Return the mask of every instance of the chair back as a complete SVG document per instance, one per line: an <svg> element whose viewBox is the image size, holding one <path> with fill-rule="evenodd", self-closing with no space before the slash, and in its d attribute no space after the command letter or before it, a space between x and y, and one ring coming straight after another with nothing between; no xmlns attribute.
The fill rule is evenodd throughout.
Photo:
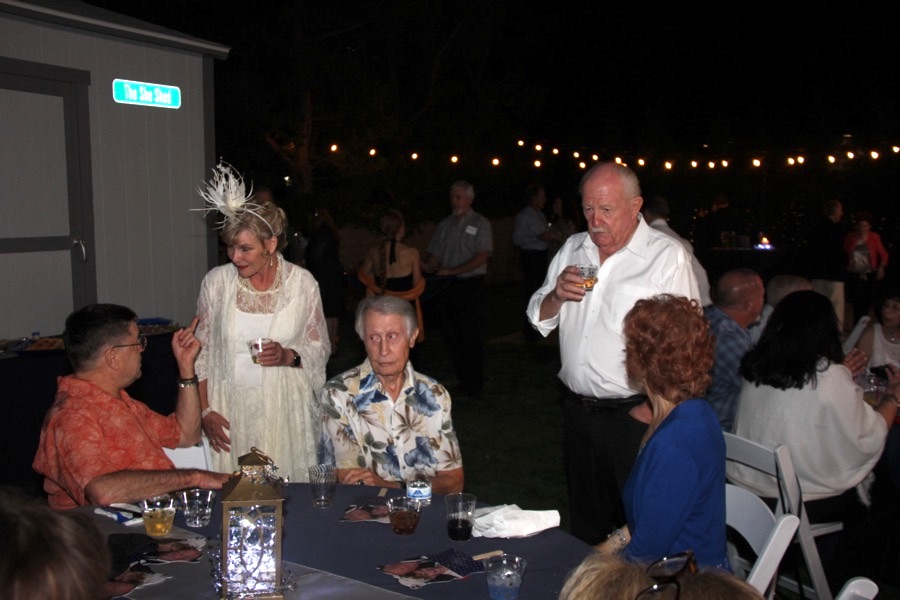
<svg viewBox="0 0 900 600"><path fill-rule="evenodd" d="M842 530L841 522L810 525L803 503L800 485L787 446L779 445L774 450L731 433L724 433L726 445L726 460L738 463L757 470L776 478L779 497L775 512L776 516L787 514L795 515L799 520L796 537L802 551L812 585L811 589L804 587L804 593L821 600L832 600L832 596L815 542L815 537ZM781 577L779 582L796 591L801 584Z"/></svg>
<svg viewBox="0 0 900 600"><path fill-rule="evenodd" d="M764 596L771 588L781 560L790 544L799 525L799 519L794 515L787 514L776 517L762 499L747 489L731 484L726 484L726 523L746 541L757 556L756 560L744 579Z"/></svg>
<svg viewBox="0 0 900 600"><path fill-rule="evenodd" d="M212 470L211 452L208 440L204 433L201 437L201 441L192 447L170 449L165 447L164 450L170 459L174 463L176 468L182 469L193 468L205 470Z"/></svg>

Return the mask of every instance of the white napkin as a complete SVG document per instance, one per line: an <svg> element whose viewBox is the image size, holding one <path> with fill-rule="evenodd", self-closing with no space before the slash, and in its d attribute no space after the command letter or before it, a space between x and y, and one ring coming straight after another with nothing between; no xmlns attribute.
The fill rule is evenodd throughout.
<svg viewBox="0 0 900 600"><path fill-rule="evenodd" d="M526 537L547 529L560 526L560 516L557 510L536 511L532 510L522 510L516 505L501 505L476 509L473 531L474 537L500 537L505 538Z"/></svg>

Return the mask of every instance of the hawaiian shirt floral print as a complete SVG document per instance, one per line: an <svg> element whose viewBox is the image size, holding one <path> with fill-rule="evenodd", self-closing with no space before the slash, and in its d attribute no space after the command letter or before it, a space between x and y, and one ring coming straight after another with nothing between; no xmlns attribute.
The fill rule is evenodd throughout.
<svg viewBox="0 0 900 600"><path fill-rule="evenodd" d="M319 452L320 463L335 465L338 469L368 468L384 479L390 481L412 481L420 474L431 478L438 472L462 467L462 458L451 418L451 399L446 389L434 380L414 371L411 364L406 363L404 388L395 402L388 397L367 359L364 363L329 380L322 389L321 398L323 429Z"/></svg>

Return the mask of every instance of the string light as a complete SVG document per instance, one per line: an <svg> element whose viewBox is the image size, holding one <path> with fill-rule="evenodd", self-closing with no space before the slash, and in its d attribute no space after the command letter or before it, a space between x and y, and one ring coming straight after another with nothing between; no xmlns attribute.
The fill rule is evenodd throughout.
<svg viewBox="0 0 900 600"><path fill-rule="evenodd" d="M841 154L824 154L824 160L830 165L835 165L839 162L867 158L874 161L884 158L881 151L875 149L869 150L847 149L853 139L846 135L842 143L845 147L841 150ZM548 147L542 143L534 143L532 147L534 152L541 153L547 150L555 156L559 156L569 153L576 160L575 164L580 169L587 169L587 159L581 160L585 152L577 150L568 150L558 147ZM696 169L704 162L709 170L730 168L731 159L709 157L701 161L696 159L689 162L691 168ZM795 154L786 156L784 160L787 167L794 167L805 164L807 156ZM678 160L676 156L676 160L668 159L660 159L656 164L662 164L665 171L673 171ZM635 167L647 167L652 161L643 156L633 158ZM610 158L617 164L628 166L629 162L623 153ZM763 157L750 158L749 164L753 169L762 167ZM326 149L332 153L343 152L339 143L329 143ZM501 163L500 157L485 157L493 167L499 167ZM409 160L418 161L421 157L420 153L410 151L407 155ZM889 145L891 155L900 155L900 145ZM378 148L373 146L368 149L369 157L376 157L379 153ZM516 145L522 149L529 145L524 138L516 140ZM543 168L543 162L532 157L533 168ZM448 158L452 164L460 164L460 157L454 154ZM596 152L590 155L592 162L599 162L602 158ZM704 154L711 153L709 145L703 144ZM820 155L811 157L814 161L822 159Z"/></svg>

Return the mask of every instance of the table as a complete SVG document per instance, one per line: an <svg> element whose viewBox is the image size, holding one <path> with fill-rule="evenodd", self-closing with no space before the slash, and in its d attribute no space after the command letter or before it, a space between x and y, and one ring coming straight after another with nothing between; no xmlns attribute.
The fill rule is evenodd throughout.
<svg viewBox="0 0 900 600"><path fill-rule="evenodd" d="M407 597L429 599L488 599L487 588L483 577L476 574L463 580L432 584L414 590L401 585L396 579L379 571L376 566L406 558L437 553L452 548L474 555L499 549L526 558L528 565L519 598L523 600L545 600L557 597L567 574L593 550L590 546L556 527L531 537L518 539L474 538L466 542L452 542L447 538L442 497L436 495L430 507L424 508L417 531L411 536L395 535L389 524L373 522L339 522L344 510L359 495L376 495L378 488L338 485L333 508L313 509L308 484L298 483L285 486L283 556L285 561L303 565L302 578L294 571L300 592L309 575L321 571L334 574ZM197 530L211 539L220 537L221 505L218 497L211 525ZM190 598L215 599L211 581L207 579L206 594L198 595L196 585ZM170 592L155 594L152 587L142 590L141 598L173 598ZM195 576L209 577L209 565L195 565ZM183 526L183 518L179 512L175 526ZM399 495L399 490L389 490L388 497Z"/></svg>

